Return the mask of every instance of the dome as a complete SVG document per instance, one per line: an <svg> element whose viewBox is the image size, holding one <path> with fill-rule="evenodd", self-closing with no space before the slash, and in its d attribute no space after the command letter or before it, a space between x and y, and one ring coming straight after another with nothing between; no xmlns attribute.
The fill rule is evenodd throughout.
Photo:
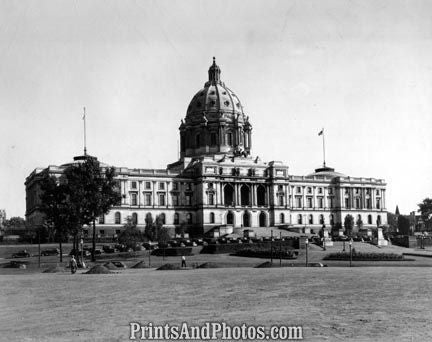
<svg viewBox="0 0 432 342"><path fill-rule="evenodd" d="M345 177L347 176L341 173L337 172L336 173L334 168L324 166L324 167L319 168L315 169L315 172L308 175L306 177L310 178L315 177L329 177L333 178L338 177Z"/></svg>
<svg viewBox="0 0 432 342"><path fill-rule="evenodd" d="M205 83L204 87L195 94L188 107L186 117L190 118L197 115L216 113L227 113L244 116L242 105L237 95L222 82L220 80L221 69L216 64L214 56L213 59L213 63L210 67L208 72L209 74L209 81Z"/></svg>

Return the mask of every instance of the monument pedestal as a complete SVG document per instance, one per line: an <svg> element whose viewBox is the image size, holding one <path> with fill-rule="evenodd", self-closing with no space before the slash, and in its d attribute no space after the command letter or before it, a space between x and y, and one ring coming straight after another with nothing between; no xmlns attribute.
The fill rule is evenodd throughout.
<svg viewBox="0 0 432 342"><path fill-rule="evenodd" d="M378 246L388 246L388 241L384 239L382 232L382 228L377 228L377 236L373 238L373 244L377 245Z"/></svg>

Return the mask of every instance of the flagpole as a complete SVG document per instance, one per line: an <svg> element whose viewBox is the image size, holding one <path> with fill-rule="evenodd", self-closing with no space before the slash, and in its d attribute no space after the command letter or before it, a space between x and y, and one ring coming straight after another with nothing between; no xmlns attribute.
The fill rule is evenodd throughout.
<svg viewBox="0 0 432 342"><path fill-rule="evenodd" d="M87 155L86 144L86 109L84 106L83 110L84 114L83 112L84 129L84 153L85 157Z"/></svg>
<svg viewBox="0 0 432 342"><path fill-rule="evenodd" d="M325 137L324 128L322 129L323 135L322 133L323 141L323 167L326 167L325 156Z"/></svg>

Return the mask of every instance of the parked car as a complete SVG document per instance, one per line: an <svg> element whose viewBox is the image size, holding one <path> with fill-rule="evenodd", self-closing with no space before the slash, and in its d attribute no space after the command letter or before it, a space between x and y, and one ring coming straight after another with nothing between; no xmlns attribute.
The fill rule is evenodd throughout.
<svg viewBox="0 0 432 342"><path fill-rule="evenodd" d="M101 255L103 252L104 251L100 248L96 248L94 252L96 256L97 255Z"/></svg>
<svg viewBox="0 0 432 342"><path fill-rule="evenodd" d="M102 248L105 253L115 253L116 251L114 247L109 245L104 245Z"/></svg>
<svg viewBox="0 0 432 342"><path fill-rule="evenodd" d="M191 240L196 243L198 245L203 245L203 241L204 242L202 238L198 238Z"/></svg>
<svg viewBox="0 0 432 342"><path fill-rule="evenodd" d="M31 256L29 252L27 250L23 250L12 254L12 258L26 258Z"/></svg>
<svg viewBox="0 0 432 342"><path fill-rule="evenodd" d="M158 247L157 243L147 242L145 242L141 245L147 250L153 250L158 248Z"/></svg>
<svg viewBox="0 0 432 342"><path fill-rule="evenodd" d="M48 249L44 250L41 252L41 256L47 256L58 255L60 254L60 250L57 248L51 248L53 249Z"/></svg>
<svg viewBox="0 0 432 342"><path fill-rule="evenodd" d="M91 251L84 249L82 253L81 250L79 250L76 252L75 253L75 249L72 249L69 253L68 255L70 256L78 254L80 257L81 255L81 254L85 257L90 257L91 255Z"/></svg>

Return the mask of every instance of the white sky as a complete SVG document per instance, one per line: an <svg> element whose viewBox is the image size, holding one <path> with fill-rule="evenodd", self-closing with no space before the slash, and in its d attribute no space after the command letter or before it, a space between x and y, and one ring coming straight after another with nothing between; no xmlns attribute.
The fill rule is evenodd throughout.
<svg viewBox="0 0 432 342"><path fill-rule="evenodd" d="M8 217L25 214L25 179L35 167L63 164L82 152L82 107L87 106L88 152L105 162L116 166L163 168L177 158L178 127L192 96L204 85L213 55L222 70L221 78L239 97L253 125L253 154L264 160L282 160L289 166L291 174L306 175L322 163L322 141L317 134L323 126L326 132L327 164L348 175L383 178L387 181L387 208L393 212L397 203L402 214L417 209L417 203L431 194L432 186L432 1L263 1L0 1L0 208L6 209Z"/></svg>

